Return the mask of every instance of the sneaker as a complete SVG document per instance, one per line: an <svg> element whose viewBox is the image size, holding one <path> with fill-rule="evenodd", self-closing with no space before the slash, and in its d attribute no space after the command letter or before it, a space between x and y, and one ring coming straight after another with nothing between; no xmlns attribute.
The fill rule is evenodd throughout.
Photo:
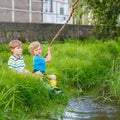
<svg viewBox="0 0 120 120"><path fill-rule="evenodd" d="M62 94L63 93L62 90L58 90L57 92L56 90L56 94Z"/></svg>
<svg viewBox="0 0 120 120"><path fill-rule="evenodd" d="M51 90L53 93L60 94L62 93L62 90L60 88L54 87L56 88L52 88Z"/></svg>

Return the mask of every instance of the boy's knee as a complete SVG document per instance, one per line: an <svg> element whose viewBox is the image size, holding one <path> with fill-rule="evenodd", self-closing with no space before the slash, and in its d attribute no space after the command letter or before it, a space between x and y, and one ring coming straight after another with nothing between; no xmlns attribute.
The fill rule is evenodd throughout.
<svg viewBox="0 0 120 120"><path fill-rule="evenodd" d="M36 75L40 75L42 78L43 74L39 71L35 72Z"/></svg>
<svg viewBox="0 0 120 120"><path fill-rule="evenodd" d="M28 70L26 69L25 69L24 68L23 73L28 74L32 73Z"/></svg>
<svg viewBox="0 0 120 120"><path fill-rule="evenodd" d="M51 80L56 80L56 75L48 75L48 78Z"/></svg>

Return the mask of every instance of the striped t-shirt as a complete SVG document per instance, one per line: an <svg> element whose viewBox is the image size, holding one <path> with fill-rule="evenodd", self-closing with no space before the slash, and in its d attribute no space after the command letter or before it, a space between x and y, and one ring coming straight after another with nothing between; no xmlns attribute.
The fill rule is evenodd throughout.
<svg viewBox="0 0 120 120"><path fill-rule="evenodd" d="M22 56L16 57L12 55L12 57L11 55L8 61L8 67L15 70L15 71L19 72L23 72L25 65L24 60Z"/></svg>

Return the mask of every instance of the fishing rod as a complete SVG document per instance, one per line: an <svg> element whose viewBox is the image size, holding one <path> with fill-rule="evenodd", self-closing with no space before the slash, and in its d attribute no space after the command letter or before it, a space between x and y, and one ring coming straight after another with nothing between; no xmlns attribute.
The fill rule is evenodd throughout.
<svg viewBox="0 0 120 120"><path fill-rule="evenodd" d="M56 34L51 41L49 46L52 46L53 44L53 43L60 34L61 32L69 21L71 19L72 15L73 14L79 0L74 0L76 1L72 4L71 9L71 11L66 21ZM44 57L45 57L49 54L47 52Z"/></svg>

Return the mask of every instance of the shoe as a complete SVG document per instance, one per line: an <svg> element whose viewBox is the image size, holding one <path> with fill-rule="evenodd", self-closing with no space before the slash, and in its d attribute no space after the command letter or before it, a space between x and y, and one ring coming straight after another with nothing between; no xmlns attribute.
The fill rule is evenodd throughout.
<svg viewBox="0 0 120 120"><path fill-rule="evenodd" d="M63 93L62 90L58 90L57 92L56 90L56 94L62 94Z"/></svg>
<svg viewBox="0 0 120 120"><path fill-rule="evenodd" d="M52 87L51 92L58 94L59 94L63 93L61 89L56 87L54 88L53 89Z"/></svg>

